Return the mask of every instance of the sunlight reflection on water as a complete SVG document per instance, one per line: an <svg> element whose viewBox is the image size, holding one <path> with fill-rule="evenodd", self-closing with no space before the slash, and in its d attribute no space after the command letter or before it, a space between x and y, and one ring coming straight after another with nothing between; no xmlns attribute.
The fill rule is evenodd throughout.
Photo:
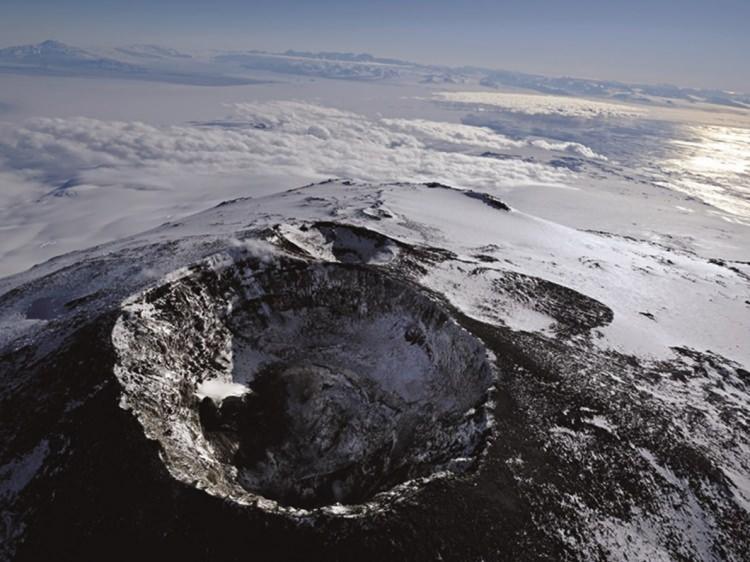
<svg viewBox="0 0 750 562"><path fill-rule="evenodd" d="M709 212L718 214L727 221L750 225L750 128L688 123L648 118L624 118L609 115L604 118L583 118L566 116L494 110L481 112L474 110L462 119L463 124L486 127L512 139L542 138L579 143L609 158L614 173L680 192L713 207Z"/></svg>
<svg viewBox="0 0 750 562"><path fill-rule="evenodd" d="M686 129L685 138L671 140L670 143L674 151L660 166L666 177L656 183L678 190L702 200L721 210L750 220L750 130L715 126L691 126Z"/></svg>

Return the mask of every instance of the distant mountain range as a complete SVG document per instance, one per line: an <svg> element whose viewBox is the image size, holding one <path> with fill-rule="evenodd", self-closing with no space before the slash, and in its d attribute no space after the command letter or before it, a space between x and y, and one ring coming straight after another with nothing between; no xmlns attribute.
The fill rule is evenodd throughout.
<svg viewBox="0 0 750 562"><path fill-rule="evenodd" d="M685 88L667 84L652 85L648 84L628 84L616 81L584 79L565 77L551 77L507 71L490 71L481 81L482 85L489 87L512 86L534 90L543 93L559 95L574 95L590 97L603 97L641 103L652 103L651 97L710 103L747 109L750 108L750 95L741 93L716 90ZM483 73L485 69L474 69Z"/></svg>
<svg viewBox="0 0 750 562"><path fill-rule="evenodd" d="M34 45L28 45L16 46L0 49L0 64L5 66L34 67L52 69L75 68L81 70L101 70L117 72L137 72L141 70L136 66L114 59L100 56L76 47L73 47L57 41L50 40Z"/></svg>
<svg viewBox="0 0 750 562"><path fill-rule="evenodd" d="M267 73L362 81L391 81L400 79L426 83L463 83L492 88L513 87L549 94L594 97L641 103L669 103L673 100L710 103L750 110L750 94L707 89L683 88L671 85L628 84L615 81L546 76L468 66L456 67L420 64L397 59L376 57L365 53L287 51L280 53L255 50L223 52L200 57L157 45L130 45L104 51L88 51L56 41L49 40L38 44L17 46L0 49L0 72L32 74L110 77L207 85L234 85L258 82L259 73L268 81Z"/></svg>
<svg viewBox="0 0 750 562"><path fill-rule="evenodd" d="M190 55L186 55L174 50L151 45L138 45L123 47L104 53L87 50L65 44L58 41L48 40L38 44L16 46L0 49L0 73L65 76L101 77L181 83L200 85L237 85L257 82L249 78L228 76L217 73L212 69L197 68L185 68L173 63L191 59Z"/></svg>

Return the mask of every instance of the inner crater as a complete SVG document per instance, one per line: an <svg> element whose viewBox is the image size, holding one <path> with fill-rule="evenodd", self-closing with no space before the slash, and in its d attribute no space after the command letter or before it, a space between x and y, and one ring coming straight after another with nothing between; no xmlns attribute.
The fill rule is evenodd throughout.
<svg viewBox="0 0 750 562"><path fill-rule="evenodd" d="M285 260L229 259L205 262L128 301L112 337L118 352L117 375L123 387L123 406L134 411L149 437L161 442L163 459L173 475L218 495L242 499L262 497L271 505L310 509L336 504L354 505L378 500L378 495L413 479L462 472L474 466L492 427L490 394L496 377L487 351L479 340L457 324L440 304L417 287L370 266Z"/></svg>

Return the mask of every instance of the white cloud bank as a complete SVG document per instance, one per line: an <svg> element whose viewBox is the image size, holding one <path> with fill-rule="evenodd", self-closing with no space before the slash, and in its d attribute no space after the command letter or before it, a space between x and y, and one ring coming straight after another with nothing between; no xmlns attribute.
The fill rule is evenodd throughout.
<svg viewBox="0 0 750 562"><path fill-rule="evenodd" d="M368 181L437 181L464 186L489 188L530 184L565 184L573 173L534 162L481 157L482 152L517 152L529 149L559 150L596 158L591 150L574 142L540 146L539 141L513 141L483 127L420 120L372 119L354 113L298 102L271 102L233 105L230 118L218 122L159 127L137 122L106 121L84 118L29 120L22 128L0 127L0 222L3 236L0 245L0 275L8 274L56 254L117 238L201 209L225 199L243 195L259 195L330 177L345 177Z"/></svg>

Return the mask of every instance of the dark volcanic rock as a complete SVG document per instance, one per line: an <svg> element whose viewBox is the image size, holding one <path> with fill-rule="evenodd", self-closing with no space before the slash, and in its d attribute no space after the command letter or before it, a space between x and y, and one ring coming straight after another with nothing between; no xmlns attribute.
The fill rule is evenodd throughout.
<svg viewBox="0 0 750 562"><path fill-rule="evenodd" d="M267 265L255 259L199 266L127 303L112 335L120 358L114 369L123 386L122 404L136 414L148 436L161 442L167 467L175 478L246 506L260 497L280 502L278 508L267 501L268 509L300 515L283 507L312 508L341 503L354 507L337 507L335 512L365 513L377 508L380 493L402 483L447 472L463 472L480 450L492 424L487 406L495 375L482 344L459 326L439 305L411 286L371 268L284 260ZM222 396L222 390L238 391L244 396Z"/></svg>

